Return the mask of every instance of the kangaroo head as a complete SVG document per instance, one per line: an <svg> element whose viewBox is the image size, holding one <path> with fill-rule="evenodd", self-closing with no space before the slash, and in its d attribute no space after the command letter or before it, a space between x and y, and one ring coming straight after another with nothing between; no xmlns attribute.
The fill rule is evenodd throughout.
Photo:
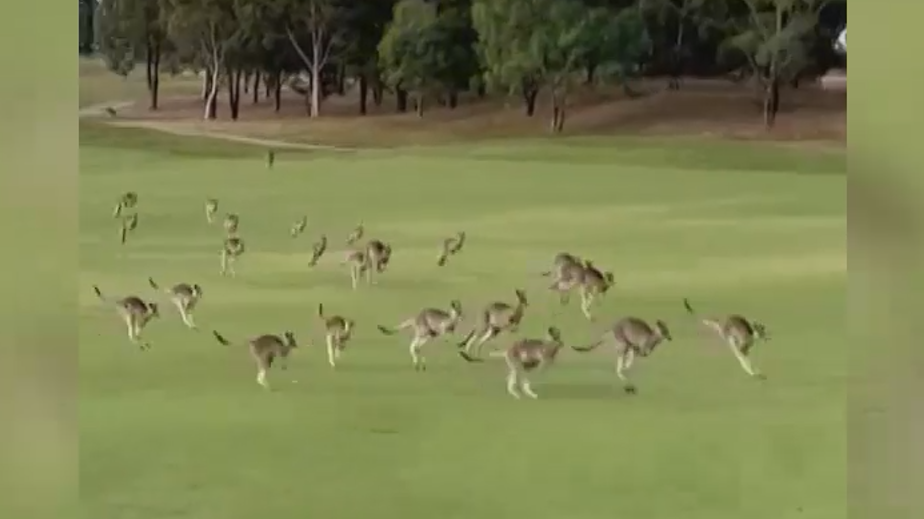
<svg viewBox="0 0 924 519"><path fill-rule="evenodd" d="M293 332L289 331L284 332L285 343L288 348L293 349L297 348L298 346L296 338Z"/></svg>
<svg viewBox="0 0 924 519"><path fill-rule="evenodd" d="M200 285L194 283L192 286L192 293L195 298L199 298L201 297L203 293L202 289Z"/></svg>
<svg viewBox="0 0 924 519"><path fill-rule="evenodd" d="M458 300L454 300L450 302L450 307L453 315L455 319L461 318L463 312L461 302Z"/></svg>
<svg viewBox="0 0 924 519"><path fill-rule="evenodd" d="M148 315L153 318L160 316L159 311L159 307L157 303L150 302L146 304L147 310Z"/></svg>
<svg viewBox="0 0 924 519"><path fill-rule="evenodd" d="M559 344L563 343L562 342L560 330L557 327L551 326L547 329L547 338L552 342Z"/></svg>
<svg viewBox="0 0 924 519"><path fill-rule="evenodd" d="M769 340L769 335L765 325L759 322L752 322L753 336L758 339L765 340Z"/></svg>

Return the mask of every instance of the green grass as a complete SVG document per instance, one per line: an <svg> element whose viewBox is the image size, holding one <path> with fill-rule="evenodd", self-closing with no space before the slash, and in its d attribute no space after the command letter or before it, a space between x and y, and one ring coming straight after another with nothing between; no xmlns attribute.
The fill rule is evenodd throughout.
<svg viewBox="0 0 924 519"><path fill-rule="evenodd" d="M87 133L81 147L80 279L81 483L84 517L152 518L480 518L827 519L845 516L845 385L846 208L844 158L744 148L664 144L660 156L655 145L526 144L475 148L289 157L268 173L259 152L235 144L196 155L171 152L171 143L149 148ZM668 320L676 339L636 366L637 397L621 393L609 352L563 353L557 365L533 380L539 401L515 401L506 395L501 364L466 365L447 341L428 344L428 372L412 370L405 337L381 337L373 325L394 323L421 307L460 298L470 315L490 299L512 299L514 287L526 288L532 302L521 334L538 335L549 324L560 326L568 343L587 343L615 318L627 314ZM131 347L113 313L93 297L92 283L111 293L153 296L148 275L164 284L185 281L202 283L206 295L196 317L203 331L187 331L171 309L146 332L154 348L143 353ZM562 309L537 275L561 249L585 255L616 272L617 288L595 309L600 321L589 325L574 305ZM353 292L333 253L313 270L305 267L314 235L328 232L334 248L360 219L372 235L393 242L393 266L376 285ZM747 378L727 351L703 334L682 311L685 295L706 312L740 311L766 322L775 338L755 351L755 362L770 377L764 384ZM207 331L214 327L232 339L293 328L302 342L287 372L271 372L276 392L261 391L245 350L219 346ZM220 198L223 210L240 212L248 249L233 280L217 276L220 231L205 224L202 204L210 195ZM335 373L326 363L314 310L318 303L358 320L359 330ZM140 227L129 243L120 247L111 211L116 195L130 189L139 192ZM461 228L470 234L467 249L442 270L434 265L439 239ZM288 225L304 212L311 219L307 236L291 240Z"/></svg>

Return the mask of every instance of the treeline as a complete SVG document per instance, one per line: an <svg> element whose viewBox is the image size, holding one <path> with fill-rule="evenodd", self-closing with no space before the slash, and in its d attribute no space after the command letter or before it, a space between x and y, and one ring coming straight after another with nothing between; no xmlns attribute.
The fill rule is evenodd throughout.
<svg viewBox="0 0 924 519"><path fill-rule="evenodd" d="M421 117L434 102L454 109L462 95L483 96L494 93L520 96L526 116L533 115L538 94L543 91L553 102L551 131L562 131L566 118L569 94L580 85L616 84L632 94L632 80L643 76L667 75L672 89L681 89L683 76L725 76L737 80L753 76L763 85L765 123L772 126L779 108L781 89L797 87L800 79L821 74L839 60L832 48L839 29L846 25L846 0L188 0L99 0L92 24L97 45L112 71L125 76L143 63L148 83L151 109L158 109L159 75L195 71L203 77L204 118L216 118L220 95L226 94L232 119L238 117L242 92L257 101L261 95L273 98L278 112L284 85L304 95L307 115L320 117L326 97L358 89L358 113L366 114L368 103L382 104L386 91L394 97L396 111L415 110Z"/></svg>

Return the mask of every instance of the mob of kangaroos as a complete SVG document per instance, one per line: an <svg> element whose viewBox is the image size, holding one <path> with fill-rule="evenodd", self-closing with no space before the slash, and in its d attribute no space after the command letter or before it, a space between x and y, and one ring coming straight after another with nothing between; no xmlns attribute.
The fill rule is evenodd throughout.
<svg viewBox="0 0 924 519"><path fill-rule="evenodd" d="M596 341L586 346L571 346L570 351L588 353L607 343L612 344L617 375L626 393L635 394L638 390L628 375L637 357L649 357L660 344L674 340L666 322L659 319L650 322L629 314L609 326ZM512 339L499 349L488 353L488 357L504 359L506 366L507 393L518 400L524 394L533 399L538 398L529 378L531 374L554 363L564 346L560 329L549 325L544 338L524 337ZM590 260L565 251L554 256L551 269L540 274L552 281L546 288L557 295L562 306L568 304L570 293L578 290L582 315L589 321L595 320L591 310L593 304L615 285L614 273L599 268ZM481 355L483 347L500 336L517 334L529 304L525 289L518 288L513 291L514 301L495 300L485 305L475 316L468 333L456 343L458 355L469 363L485 362ZM378 325L377 330L389 336L408 329L411 335L408 349L415 371L427 370L423 347L431 341L455 333L463 318L462 303L454 298L447 308L423 307L393 327ZM683 299L685 311L729 346L744 372L755 378L766 378L751 363L750 354L755 343L769 339L766 327L737 313L721 317L700 317L687 299ZM370 285L389 268L393 245L380 239L366 238L365 226L360 222L346 238L347 250L342 264L349 266L352 289L356 290L362 278ZM280 334L264 334L243 340L257 369L257 383L269 390L268 372L277 359L285 370L291 350L299 347L293 331ZM99 299L113 306L126 327L129 340L144 351L151 345L141 338L142 332L153 319L160 317L158 304L133 295L110 299L94 284L94 291ZM334 369L354 335L356 324L352 318L325 313L324 304L318 304L316 315L324 336L329 365ZM204 293L198 283L179 283L163 287L149 276L148 285L164 295L177 310L182 321L188 329L197 329L193 315ZM224 233L221 252L221 276L235 276L235 263L245 251L245 243L238 233L240 222L239 214L227 213L222 222ZM137 206L138 194L130 190L119 197L113 216L121 221L121 241L138 226L138 213L126 211ZM466 231L460 231L443 240L436 263L440 268L461 251L467 240ZM322 233L313 245L309 267L315 267L328 248L328 236ZM213 224L219 210L219 199L209 197L205 203L206 221ZM305 214L288 227L290 236L295 239L306 231L308 218ZM216 340L227 347L234 344L218 332L212 331Z"/></svg>

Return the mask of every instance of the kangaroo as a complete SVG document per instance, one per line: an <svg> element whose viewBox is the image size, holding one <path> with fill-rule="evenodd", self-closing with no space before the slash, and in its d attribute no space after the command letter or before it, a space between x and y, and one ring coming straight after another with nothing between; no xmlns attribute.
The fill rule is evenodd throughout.
<svg viewBox="0 0 924 519"><path fill-rule="evenodd" d="M568 304L570 287L566 290L562 290L557 287L565 282L581 276L583 272L582 268L583 264L582 259L568 252L560 252L554 257L552 269L541 273L542 277L553 277L555 281L550 289L559 292L559 297L561 305Z"/></svg>
<svg viewBox="0 0 924 519"><path fill-rule="evenodd" d="M223 226L226 232L229 236L234 235L238 232L239 224L239 215L232 213L228 213L225 217L223 222Z"/></svg>
<svg viewBox="0 0 924 519"><path fill-rule="evenodd" d="M117 200L117 203L113 212L113 218L119 218L124 210L132 208L136 206L138 199L138 194L132 191L124 192Z"/></svg>
<svg viewBox="0 0 924 519"><path fill-rule="evenodd" d="M291 331L285 331L282 337L272 334L265 334L254 337L245 341L251 356L258 368L257 383L269 391L271 388L267 380L267 373L278 356L281 360L281 369L286 371L289 353L298 346L295 336ZM220 344L228 346L233 344L217 331L213 331L213 335Z"/></svg>
<svg viewBox="0 0 924 519"><path fill-rule="evenodd" d="M348 265L350 270L351 285L353 290L357 289L360 277L370 269L368 259L365 250L361 249L349 251L341 265ZM370 277L367 273L367 279Z"/></svg>
<svg viewBox="0 0 924 519"><path fill-rule="evenodd" d="M463 230L455 236L444 239L437 262L437 266L445 266L448 261L449 257L457 254L461 251L466 239L466 234Z"/></svg>
<svg viewBox="0 0 924 519"><path fill-rule="evenodd" d="M210 198L206 200L205 207L205 212L207 221L210 225L213 223L215 215L217 214L219 207L219 201L214 198Z"/></svg>
<svg viewBox="0 0 924 519"><path fill-rule="evenodd" d="M120 225L120 243L124 245L126 243L128 235L136 229L138 224L138 217L137 213L133 213L124 217Z"/></svg>
<svg viewBox="0 0 924 519"><path fill-rule="evenodd" d="M346 245L352 245L357 242L363 237L364 233L364 227L361 222L348 236L346 240Z"/></svg>
<svg viewBox="0 0 924 519"><path fill-rule="evenodd" d="M609 337L613 339L616 355L616 369L617 375L624 385L625 393L633 394L637 392L637 388L629 380L626 374L631 367L637 354L643 357L649 356L659 344L665 341L671 341L672 337L667 324L661 320L656 320L654 328L641 318L629 316L621 319L605 332L601 339L586 347L571 347L578 352L587 352L592 351L605 342Z"/></svg>
<svg viewBox="0 0 924 519"><path fill-rule="evenodd" d="M336 359L339 359L349 340L356 323L351 319L343 317L339 315L327 316L324 314L323 304L319 304L317 312L319 318L322 322L325 330L325 336L329 363L331 367L336 368Z"/></svg>
<svg viewBox="0 0 924 519"><path fill-rule="evenodd" d="M322 234L317 242L314 243L312 247L312 256L309 262L309 266L313 267L317 265L318 262L325 252L327 248L328 241L326 235Z"/></svg>
<svg viewBox="0 0 924 519"><path fill-rule="evenodd" d="M294 238L303 233L307 225L307 216L303 216L293 224L290 229L290 235Z"/></svg>
<svg viewBox="0 0 924 519"><path fill-rule="evenodd" d="M393 328L379 325L378 329L384 334L393 335L404 329L412 329L412 340L409 346L409 350L415 370L422 371L426 370L426 362L422 352L422 347L431 340L453 332L463 317L462 304L457 300L453 300L450 304L450 308L448 312L444 310L435 308L424 308L413 316L403 321Z"/></svg>
<svg viewBox="0 0 924 519"><path fill-rule="evenodd" d="M142 331L152 319L159 317L158 305L144 300L137 296L131 295L112 300L103 295L98 286L93 285L94 292L100 300L114 305L119 316L124 322L128 331L128 338L143 351L150 348L150 344L140 338Z"/></svg>
<svg viewBox="0 0 924 519"><path fill-rule="evenodd" d="M234 264L237 260L245 251L245 246L244 242L241 238L232 236L225 239L223 243L221 254L221 268L220 275L224 276L229 275L235 278Z"/></svg>
<svg viewBox="0 0 924 519"><path fill-rule="evenodd" d="M751 350L757 341L768 341L769 337L766 327L761 323L746 318L739 314L730 314L721 319L708 317L700 318L701 323L718 336L721 340L727 344L743 369L749 376L765 380L766 376L754 368L749 357ZM688 299L684 299L684 305L688 313L698 318Z"/></svg>
<svg viewBox="0 0 924 519"><path fill-rule="evenodd" d="M172 304L176 307L179 312L184 324L191 329L197 329L193 319L192 313L202 296L202 288L199 284L178 283L166 289L162 289L150 276L148 280L151 287L155 289L163 292L169 297Z"/></svg>
<svg viewBox="0 0 924 519"><path fill-rule="evenodd" d="M498 336L502 331L516 332L528 305L527 297L524 291L516 288L515 293L517 303L512 305L502 301L495 301L485 306L478 322L458 346L470 355L473 346L477 346L475 355L479 356L484 344Z"/></svg>
<svg viewBox="0 0 924 519"><path fill-rule="evenodd" d="M377 273L381 273L385 271L389 264L392 251L391 245L379 240L372 240L367 243L365 248L368 261L373 269L367 270L367 277L371 283L370 271L373 270Z"/></svg>
<svg viewBox="0 0 924 519"><path fill-rule="evenodd" d="M350 266L351 284L354 290L357 288L360 277L365 275L367 284L374 284L373 276L381 273L385 271L389 263L392 249L390 245L378 240L371 240L362 248L349 251L345 259L342 263Z"/></svg>
<svg viewBox="0 0 924 519"><path fill-rule="evenodd" d="M545 368L554 362L563 345L560 332L556 327L548 327L546 339L525 338L515 341L503 350L489 353L490 357L504 357L507 367L507 392L516 399L521 399L520 390L531 398L535 399L539 397L532 389L527 373L538 368ZM464 350L460 350L460 355L469 362L480 362L481 360L468 355Z"/></svg>
<svg viewBox="0 0 924 519"><path fill-rule="evenodd" d="M581 310L584 316L590 321L594 320L590 310L591 306L597 297L605 295L615 282L614 275L610 272L604 272L600 270L589 260L584 260L582 264L567 263L559 270L550 289L559 292L560 296L563 296L575 288L579 290L581 301ZM567 303L567 299L562 297L561 301L563 304Z"/></svg>

